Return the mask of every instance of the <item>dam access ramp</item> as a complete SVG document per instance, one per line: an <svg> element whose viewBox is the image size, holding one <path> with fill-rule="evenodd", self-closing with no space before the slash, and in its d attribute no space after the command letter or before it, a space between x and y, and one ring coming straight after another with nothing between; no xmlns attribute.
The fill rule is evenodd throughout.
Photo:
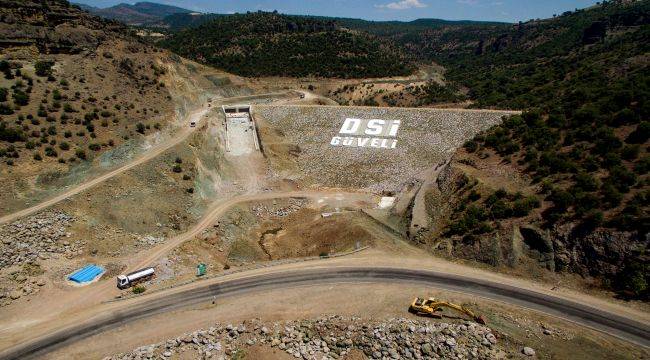
<svg viewBox="0 0 650 360"><path fill-rule="evenodd" d="M260 151L260 147L256 124L252 114L252 107L249 105L222 105L224 116L226 135L226 151L231 155L236 156L249 154L256 151Z"/></svg>

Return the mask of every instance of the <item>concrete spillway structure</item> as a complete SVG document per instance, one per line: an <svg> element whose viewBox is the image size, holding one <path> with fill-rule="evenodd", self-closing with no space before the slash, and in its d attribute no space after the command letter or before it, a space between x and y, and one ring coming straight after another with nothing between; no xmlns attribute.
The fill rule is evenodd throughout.
<svg viewBox="0 0 650 360"><path fill-rule="evenodd" d="M242 155L261 150L257 132L257 128L252 113L252 107L249 105L238 105L228 106L224 105L222 108L224 115L224 121L226 132L226 151L232 155Z"/></svg>

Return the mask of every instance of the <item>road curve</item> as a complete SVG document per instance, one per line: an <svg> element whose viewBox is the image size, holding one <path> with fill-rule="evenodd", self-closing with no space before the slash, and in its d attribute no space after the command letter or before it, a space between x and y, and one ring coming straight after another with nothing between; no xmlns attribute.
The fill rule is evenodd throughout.
<svg viewBox="0 0 650 360"><path fill-rule="evenodd" d="M31 359L38 358L49 352L89 337L118 327L139 319L211 300L215 297L219 298L245 293L308 285L330 284L339 282L376 283L416 283L493 299L543 312L617 337L645 347L650 347L650 328L647 324L565 299L524 289L485 280L431 271L378 267L346 267L341 268L289 271L226 281L154 298L143 297L123 310L119 310L55 332L29 342L20 344L0 353L0 359Z"/></svg>

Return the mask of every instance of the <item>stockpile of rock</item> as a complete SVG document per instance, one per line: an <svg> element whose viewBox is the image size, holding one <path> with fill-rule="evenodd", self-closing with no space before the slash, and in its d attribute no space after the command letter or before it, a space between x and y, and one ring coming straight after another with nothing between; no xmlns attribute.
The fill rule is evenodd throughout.
<svg viewBox="0 0 650 360"><path fill-rule="evenodd" d="M44 278L29 278L25 273L18 270L16 270L9 273L6 279L0 282L0 308L8 305L22 297L33 295L37 294L42 287L46 285L46 282Z"/></svg>
<svg viewBox="0 0 650 360"><path fill-rule="evenodd" d="M151 235L147 235L145 236L141 236L137 238L136 246L143 248L148 248L165 242L167 240L163 237L156 237Z"/></svg>
<svg viewBox="0 0 650 360"><path fill-rule="evenodd" d="M349 318L338 316L329 316L312 320L294 321L266 324L256 320L237 325L216 325L205 330L199 330L165 342L139 348L129 353L116 355L107 359L121 360L159 358L195 358L216 359L229 358L248 346L259 345L277 348L299 359L338 359L354 351L363 352L366 357L373 359L426 359L443 358L466 359L486 359L503 358L507 356L507 350L500 346L497 338L488 327L471 322L452 324L400 318L381 321L370 321L357 318Z"/></svg>
<svg viewBox="0 0 650 360"><path fill-rule="evenodd" d="M305 205L306 201L299 199L292 199L294 198L288 200L288 204L284 205L280 205L274 202L272 205L262 203L258 203L251 206L251 211L259 218L280 217L284 217L289 215L297 211Z"/></svg>
<svg viewBox="0 0 650 360"><path fill-rule="evenodd" d="M326 186L339 187L368 188L375 191L396 191L401 183L423 170L447 158L466 141L479 132L501 122L502 117L508 112L430 109L369 108L346 107L255 106L255 113L285 137L284 142L300 147L299 156L295 158L304 182ZM332 137L340 135L339 131L346 118L397 120L402 121L397 135L397 144L395 149L363 147L334 146L330 144Z"/></svg>
<svg viewBox="0 0 650 360"><path fill-rule="evenodd" d="M0 269L15 265L35 262L40 259L47 259L53 254L61 254L67 256L78 255L84 242L72 243L64 239L71 235L67 230L74 220L72 216L60 211L46 211L25 219L19 220L12 223L0 226Z"/></svg>

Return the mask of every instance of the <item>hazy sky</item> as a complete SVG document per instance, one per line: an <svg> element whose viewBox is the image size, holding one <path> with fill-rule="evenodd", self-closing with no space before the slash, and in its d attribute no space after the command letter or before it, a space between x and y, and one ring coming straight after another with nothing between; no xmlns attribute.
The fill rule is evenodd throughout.
<svg viewBox="0 0 650 360"><path fill-rule="evenodd" d="M435 18L455 20L465 19L470 20L488 20L513 22L547 17L577 8L583 8L593 5L597 1L587 0L148 0L154 2L177 6L201 12L228 13L262 10L275 10L289 14L302 14L359 18L375 20L411 20L419 18ZM72 2L83 3L99 7L106 7L121 3L133 3L137 1L113 0L72 0Z"/></svg>

